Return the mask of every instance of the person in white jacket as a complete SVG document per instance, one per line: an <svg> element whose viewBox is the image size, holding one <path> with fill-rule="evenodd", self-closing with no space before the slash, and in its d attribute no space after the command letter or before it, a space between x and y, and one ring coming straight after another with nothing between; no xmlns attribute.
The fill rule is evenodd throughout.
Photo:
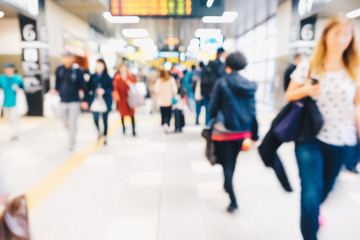
<svg viewBox="0 0 360 240"><path fill-rule="evenodd" d="M169 133L170 131L170 122L172 114L172 109L173 99L176 95L178 91L177 85L175 79L170 75L168 71L161 69L159 73L159 79L156 81L154 90L157 95L160 108L162 123L165 133Z"/></svg>

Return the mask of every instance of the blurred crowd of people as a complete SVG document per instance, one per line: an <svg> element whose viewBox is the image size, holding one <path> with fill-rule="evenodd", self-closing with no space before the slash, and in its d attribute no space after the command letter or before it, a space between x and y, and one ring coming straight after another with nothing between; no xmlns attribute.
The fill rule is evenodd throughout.
<svg viewBox="0 0 360 240"><path fill-rule="evenodd" d="M122 132L126 134L126 117L130 117L132 126L132 135L137 137L135 115L135 108L143 105L146 95L151 101L151 114L160 113L162 126L165 133L181 132L185 124L185 115L188 109L196 114L194 121L197 126L202 122L211 130L211 140L214 144L214 155L217 163L222 166L224 175L224 187L231 201L226 211L233 213L239 208L233 187L232 181L239 152L244 150L245 141L250 141L253 146L259 138L255 95L257 84L238 73L247 66L247 58L240 52L228 53L221 47L214 61L205 64L201 62L184 71L180 71L174 64L171 69L152 67L147 75L141 71L135 76L125 61L120 64L114 77L110 77L104 60L98 58L94 73L85 78L82 69L74 67L74 55L67 52L62 57L62 65L56 69L56 85L48 94L60 97L60 115L64 125L69 133L69 149L73 150L76 142L77 120L81 109L92 112L95 126L98 132L98 138L107 143L108 127L108 117L114 101L121 116ZM305 240L316 240L319 227L321 223L320 210L322 204L327 198L343 165L349 170L356 173L359 156L360 102L359 70L360 66L359 52L356 46L353 21L341 15L332 18L326 26L314 51L313 56L309 58L301 54L295 54L294 60L284 74L284 88L288 102L296 102L309 97L316 101L316 105L322 116L323 124L321 129L313 138L301 143L296 142L295 152L301 181L301 230ZM7 63L4 67L4 73L0 78L0 86L4 94L3 106L6 117L11 126L13 140L18 139L18 130L19 114L17 110L16 95L25 90L21 77L15 73L15 66ZM137 83L147 84L145 94ZM200 118L203 106L206 112L204 122ZM103 127L98 123L102 116ZM170 125L174 116L174 128Z"/></svg>

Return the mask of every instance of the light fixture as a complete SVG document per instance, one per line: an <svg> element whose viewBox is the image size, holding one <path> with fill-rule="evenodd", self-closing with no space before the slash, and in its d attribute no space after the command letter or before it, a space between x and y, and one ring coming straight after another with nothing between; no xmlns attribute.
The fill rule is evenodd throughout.
<svg viewBox="0 0 360 240"><path fill-rule="evenodd" d="M208 0L206 4L207 7L210 8L213 6L214 0Z"/></svg>
<svg viewBox="0 0 360 240"><path fill-rule="evenodd" d="M133 40L133 44L138 47L145 46L150 46L154 45L154 40L149 38L138 38L140 39L135 39Z"/></svg>
<svg viewBox="0 0 360 240"><path fill-rule="evenodd" d="M127 42L122 39L111 39L107 42L111 45L116 46L116 45L125 46L127 45Z"/></svg>
<svg viewBox="0 0 360 240"><path fill-rule="evenodd" d="M197 52L201 49L200 48L199 46L190 45L187 47L187 51L190 52Z"/></svg>
<svg viewBox="0 0 360 240"><path fill-rule="evenodd" d="M165 39L165 43L168 45L178 45L179 43L179 39L174 37L170 37Z"/></svg>
<svg viewBox="0 0 360 240"><path fill-rule="evenodd" d="M0 11L0 18L3 18L5 14L3 11Z"/></svg>
<svg viewBox="0 0 360 240"><path fill-rule="evenodd" d="M140 22L140 18L136 16L114 16L109 12L105 12L104 11L103 16L109 23L138 23Z"/></svg>
<svg viewBox="0 0 360 240"><path fill-rule="evenodd" d="M149 34L147 30L145 29L123 29L122 32L123 35L128 38L143 38L148 37Z"/></svg>
<svg viewBox="0 0 360 240"><path fill-rule="evenodd" d="M224 12L222 16L218 17L219 16L206 16L202 18L202 21L205 23L230 23L234 21L238 16L238 12L234 11L227 11L229 12Z"/></svg>
<svg viewBox="0 0 360 240"><path fill-rule="evenodd" d="M221 34L221 30L219 29L197 29L195 33L195 36L199 38L202 37L212 37L217 36Z"/></svg>
<svg viewBox="0 0 360 240"><path fill-rule="evenodd" d="M141 46L140 49L142 52L151 52L151 53L153 52L157 52L158 48L157 50L157 46L153 45L151 46Z"/></svg>
<svg viewBox="0 0 360 240"><path fill-rule="evenodd" d="M195 38L190 41L190 45L199 46L200 44L200 40L197 38Z"/></svg>
<svg viewBox="0 0 360 240"><path fill-rule="evenodd" d="M100 47L100 52L103 53L123 53L125 51L125 47L121 45L104 44L101 44Z"/></svg>
<svg viewBox="0 0 360 240"><path fill-rule="evenodd" d="M347 17L350 18L355 18L360 16L360 8L358 9L357 9L346 14Z"/></svg>

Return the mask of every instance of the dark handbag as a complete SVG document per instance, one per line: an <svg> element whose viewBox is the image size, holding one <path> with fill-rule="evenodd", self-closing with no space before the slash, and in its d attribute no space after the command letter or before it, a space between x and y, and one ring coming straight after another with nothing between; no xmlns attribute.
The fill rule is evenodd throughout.
<svg viewBox="0 0 360 240"><path fill-rule="evenodd" d="M286 114L279 123L276 124L273 130L274 134L280 141L285 142L291 141L295 140L298 134L300 127L301 116L304 108L304 104L303 101L299 100L299 101L290 102L280 113L279 115L283 115L286 110L288 112L284 114Z"/></svg>
<svg viewBox="0 0 360 240"><path fill-rule="evenodd" d="M0 240L30 240L29 225L28 213L27 206L27 201L25 196L21 196L12 200L6 205L5 209L0 218Z"/></svg>
<svg viewBox="0 0 360 240"><path fill-rule="evenodd" d="M215 146L214 142L211 138L212 133L212 129L210 128L204 128L202 132L202 137L205 138L206 142L205 153L206 158L207 158L211 165L215 165L217 162L216 156L215 153Z"/></svg>
<svg viewBox="0 0 360 240"><path fill-rule="evenodd" d="M320 131L324 123L324 121L322 115L317 106L315 101L312 98L308 97L304 99L304 107L301 119L300 131L298 133L295 140L298 143L304 143L315 138L316 136Z"/></svg>
<svg viewBox="0 0 360 240"><path fill-rule="evenodd" d="M298 101L292 102L285 106L284 108L278 115L273 122L273 133L280 141L284 142L295 141L298 143L303 143L308 141L314 139L321 129L324 123L322 115L317 106L315 101L311 97L307 97L303 99Z"/></svg>

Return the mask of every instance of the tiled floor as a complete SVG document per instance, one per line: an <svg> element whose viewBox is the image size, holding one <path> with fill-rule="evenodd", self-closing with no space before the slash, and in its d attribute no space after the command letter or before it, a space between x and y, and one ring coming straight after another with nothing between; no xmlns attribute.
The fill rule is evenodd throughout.
<svg viewBox="0 0 360 240"><path fill-rule="evenodd" d="M135 139L129 134L125 136L119 131L115 131L109 139L108 146L99 148L93 155L87 158L57 187L31 212L31 227L34 240L213 240L300 240L299 221L299 182L292 144L283 145L280 150L280 154L285 164L295 191L289 194L282 190L271 169L265 168L255 150L242 153L239 156L234 182L241 210L235 215L229 215L224 211L229 201L222 188L223 182L222 172L219 166L211 167L203 157L204 141L200 136L201 128L193 125L190 121L182 134L165 135L159 125L159 116L151 116L140 113L137 119L137 129L138 135ZM7 142L7 124L0 123L0 139L2 164L8 184L14 192L26 192L50 174L75 154L67 151L66 136L57 120L32 118L21 120L21 139L14 143ZM326 219L326 226L320 229L319 240L360 240L360 177L343 171L335 189L321 210ZM78 152L97 138L90 115L86 114L80 117ZM262 132L266 131L270 118L263 117L261 121ZM114 113L111 117L112 126L117 125L119 117Z"/></svg>

